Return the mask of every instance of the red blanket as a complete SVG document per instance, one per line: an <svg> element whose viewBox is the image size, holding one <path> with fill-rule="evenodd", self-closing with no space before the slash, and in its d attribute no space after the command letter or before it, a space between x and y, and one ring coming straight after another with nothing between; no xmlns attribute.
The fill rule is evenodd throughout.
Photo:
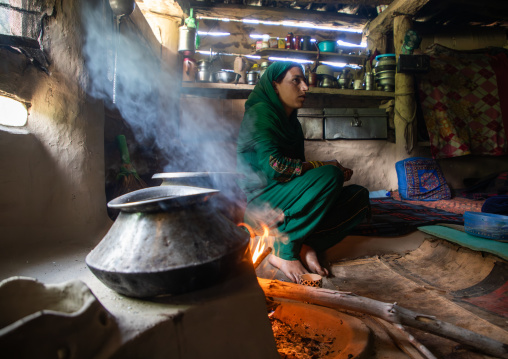
<svg viewBox="0 0 508 359"><path fill-rule="evenodd" d="M435 44L426 52L431 58L431 70L419 79L419 92L422 109L429 135L432 156L436 159L462 156L470 154L483 155L502 155L508 153L508 148L506 130L508 126L508 101L500 102L500 98L508 98L508 58L502 51L496 54L480 53L471 53L456 51Z"/></svg>
<svg viewBox="0 0 508 359"><path fill-rule="evenodd" d="M463 214L467 211L476 212L480 212L483 204L486 200L477 200L460 197L455 197L451 199L446 200L426 201L410 201L401 199L400 194L396 191L392 191L391 196L396 200L402 201L404 202L427 207L432 208L440 209L449 212L459 214Z"/></svg>

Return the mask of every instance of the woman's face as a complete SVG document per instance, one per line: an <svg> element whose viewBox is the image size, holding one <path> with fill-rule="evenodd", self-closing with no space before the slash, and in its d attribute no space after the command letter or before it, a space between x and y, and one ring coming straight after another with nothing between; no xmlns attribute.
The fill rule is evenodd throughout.
<svg viewBox="0 0 508 359"><path fill-rule="evenodd" d="M274 88L288 115L296 109L302 108L306 96L306 92L308 89L304 75L300 67L292 67L286 74L281 83L274 82Z"/></svg>

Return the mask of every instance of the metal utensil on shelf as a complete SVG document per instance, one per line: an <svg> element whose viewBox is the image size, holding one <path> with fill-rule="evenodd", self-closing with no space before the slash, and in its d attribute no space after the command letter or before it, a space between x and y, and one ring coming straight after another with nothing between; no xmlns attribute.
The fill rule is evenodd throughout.
<svg viewBox="0 0 508 359"><path fill-rule="evenodd" d="M212 75L212 80L213 82L232 83L238 83L238 81L241 76L241 75L230 70L226 70L222 69L222 70L214 72Z"/></svg>

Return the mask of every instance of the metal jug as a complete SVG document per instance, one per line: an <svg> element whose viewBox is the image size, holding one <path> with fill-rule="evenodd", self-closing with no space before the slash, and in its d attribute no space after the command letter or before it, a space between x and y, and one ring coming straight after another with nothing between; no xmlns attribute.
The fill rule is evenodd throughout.
<svg viewBox="0 0 508 359"><path fill-rule="evenodd" d="M185 82L196 82L197 67L195 59L186 57L185 59L184 57L183 68L183 76L182 80Z"/></svg>
<svg viewBox="0 0 508 359"><path fill-rule="evenodd" d="M235 58L234 63L234 72L240 74L241 76L238 81L238 83L246 83L247 61L244 56L239 56Z"/></svg>

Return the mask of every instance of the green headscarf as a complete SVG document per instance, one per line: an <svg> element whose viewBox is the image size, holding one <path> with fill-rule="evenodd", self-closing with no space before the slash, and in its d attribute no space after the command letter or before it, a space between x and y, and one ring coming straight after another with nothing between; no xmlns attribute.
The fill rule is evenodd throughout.
<svg viewBox="0 0 508 359"><path fill-rule="evenodd" d="M238 164L238 171L245 174L247 178L256 179L253 183L244 187L249 187L253 190L262 188L270 184L271 180L286 181L298 174L275 173L269 162L274 159L281 163L287 162L285 158L297 161L304 161L304 141L302 129L297 117L297 111L293 111L289 118L273 86L273 82L287 70L292 67L302 65L292 62L274 62L267 68L245 103L245 113L240 130L237 144Z"/></svg>
<svg viewBox="0 0 508 359"><path fill-rule="evenodd" d="M284 62L274 62L266 69L259 81L245 103L245 107L244 122L251 122L258 129L268 126L277 132L276 134L287 141L286 145L291 146L303 145L303 133L301 133L301 126L297 119L297 111L293 111L289 118L273 86L273 82L283 73L291 67L302 66L294 62L282 61ZM298 158L303 156L303 152L298 154ZM241 140L238 146L242 146Z"/></svg>

